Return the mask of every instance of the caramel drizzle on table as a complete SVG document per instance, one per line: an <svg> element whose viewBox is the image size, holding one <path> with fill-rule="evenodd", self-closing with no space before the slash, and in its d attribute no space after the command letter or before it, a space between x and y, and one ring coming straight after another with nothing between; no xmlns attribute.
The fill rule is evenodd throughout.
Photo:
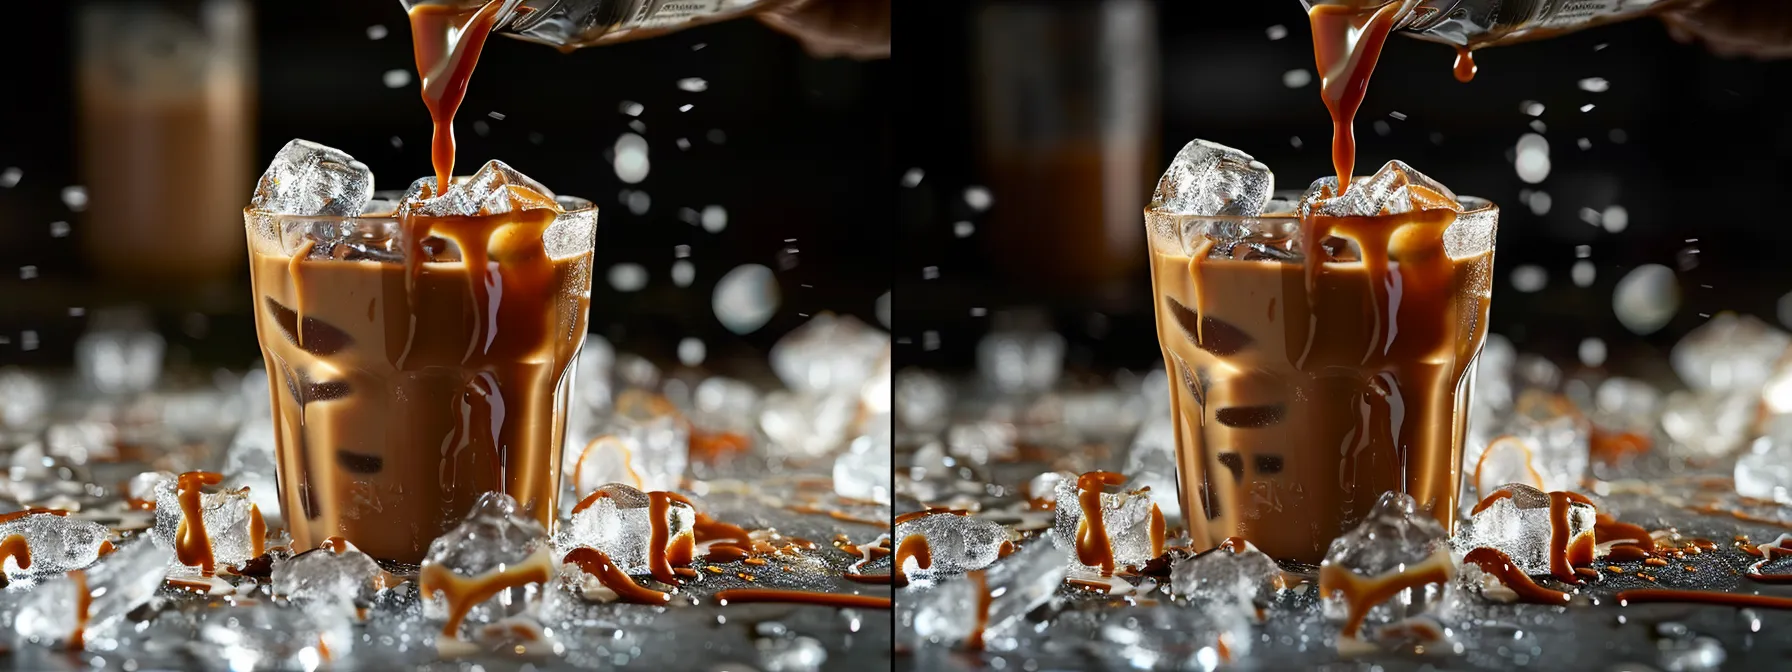
<svg viewBox="0 0 1792 672"><path fill-rule="evenodd" d="M1761 570L1777 555L1792 555L1792 546L1787 546L1787 542L1792 542L1792 534L1782 533L1775 539L1765 544L1761 544L1754 547L1755 552L1750 555L1759 555L1761 559L1753 563L1745 570L1744 575L1752 580L1763 583L1792 583L1792 574L1782 573L1766 573Z"/></svg>
<svg viewBox="0 0 1792 672"><path fill-rule="evenodd" d="M1792 598L1710 591L1661 589L1635 589L1618 592L1615 597L1623 607L1629 603L1666 602L1696 603L1722 606L1767 608L1778 609L1792 609Z"/></svg>
<svg viewBox="0 0 1792 672"><path fill-rule="evenodd" d="M1566 604L1572 597L1567 593L1546 588L1537 584L1514 563L1504 552L1492 547L1482 547L1471 550L1464 558L1464 562L1476 564L1484 572L1494 577L1517 595L1520 601L1530 603L1556 605Z"/></svg>
<svg viewBox="0 0 1792 672"><path fill-rule="evenodd" d="M713 596L721 603L749 603L760 602L806 604L844 608L888 609L892 607L891 598L796 590L739 588L720 591Z"/></svg>
<svg viewBox="0 0 1792 672"><path fill-rule="evenodd" d="M1370 609L1404 590L1434 583L1441 584L1448 582L1454 575L1454 566L1447 550L1440 549L1422 561L1408 567L1403 571L1393 571L1371 577L1365 577L1339 565L1327 564L1321 566L1319 574L1319 588L1322 596L1329 596L1341 592L1349 610L1341 632L1342 637L1357 638L1362 624Z"/></svg>
<svg viewBox="0 0 1792 672"><path fill-rule="evenodd" d="M425 598L440 592L448 603L448 616L441 632L442 637L456 640L460 625L470 609L504 590L529 584L546 584L552 577L554 567L545 545L520 562L500 569L495 569L473 577L463 577L442 564L426 563L422 566L419 579L419 591Z"/></svg>
<svg viewBox="0 0 1792 672"><path fill-rule="evenodd" d="M911 558L915 560L918 569L930 569L933 562L931 548L926 538L919 534L911 534L901 540L895 550L892 570L893 582L895 586L906 586L909 582L905 568L906 561Z"/></svg>
<svg viewBox="0 0 1792 672"><path fill-rule="evenodd" d="M785 507L789 510L797 513L811 515L823 515L839 521L879 527L886 527L891 525L890 521L879 520L857 517L845 512L823 508L807 504L792 504Z"/></svg>
<svg viewBox="0 0 1792 672"><path fill-rule="evenodd" d="M187 566L200 566L203 574L210 577L215 571L215 560L211 542L205 526L201 504L202 487L208 485L216 485L222 482L223 476L217 472L194 471L179 475L177 481L177 493L182 512L182 517L176 529L175 548L178 561Z"/></svg>
<svg viewBox="0 0 1792 672"><path fill-rule="evenodd" d="M637 604L662 605L670 601L671 596L666 593L641 586L616 566L609 556L593 548L582 547L573 549L564 556L562 562L566 564L574 564L586 573L596 577L603 586L614 592L624 601Z"/></svg>

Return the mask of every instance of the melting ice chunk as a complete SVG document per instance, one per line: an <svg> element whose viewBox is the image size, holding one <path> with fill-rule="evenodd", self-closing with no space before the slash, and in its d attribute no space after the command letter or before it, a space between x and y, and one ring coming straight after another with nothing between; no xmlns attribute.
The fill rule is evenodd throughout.
<svg viewBox="0 0 1792 672"><path fill-rule="evenodd" d="M1357 527L1333 540L1321 568L1322 609L1328 618L1346 621L1346 637L1356 637L1353 618L1372 623L1387 623L1415 615L1441 599L1455 570L1445 547L1446 537L1442 526L1427 513L1418 511L1414 499L1403 493L1387 492ZM1365 603L1368 597L1377 592L1374 587L1394 589L1391 597L1371 604Z"/></svg>
<svg viewBox="0 0 1792 672"><path fill-rule="evenodd" d="M1694 391L1733 391L1757 394L1774 370L1774 365L1792 344L1792 336L1752 316L1724 312L1718 314L1682 338L1670 352L1670 361L1677 375Z"/></svg>
<svg viewBox="0 0 1792 672"><path fill-rule="evenodd" d="M1489 494L1499 497L1471 517L1467 527L1456 541L1457 549L1465 552L1481 546L1501 550L1526 574L1549 574L1553 531L1551 495L1535 488L1520 484L1509 484ZM1594 506L1578 501L1569 502L1566 513L1567 535L1565 549L1585 537L1584 543L1591 544L1597 512Z"/></svg>
<svg viewBox="0 0 1792 672"><path fill-rule="evenodd" d="M1026 614L1048 601L1064 580L1067 570L1060 553L1048 539L1037 538L1024 548L989 568L951 579L931 588L910 588L898 601L898 630L915 638L915 642L950 646L973 636L980 622L984 625L981 631L983 642L998 650L1008 649L1002 643L1017 632Z"/></svg>
<svg viewBox="0 0 1792 672"><path fill-rule="evenodd" d="M563 554L579 547L588 547L603 552L624 572L645 574L648 570L652 526L650 494L625 485L613 483L600 487L579 503L585 507L577 510L554 540L555 547ZM681 501L669 501L666 509L667 547L679 543L679 538L692 536L696 518L695 509Z"/></svg>
<svg viewBox="0 0 1792 672"><path fill-rule="evenodd" d="M445 193L438 193L435 176L423 177L413 182L402 196L401 206L416 214L435 217L489 215L536 209L560 210L552 191L501 161L491 159L469 178L454 182Z"/></svg>
<svg viewBox="0 0 1792 672"><path fill-rule="evenodd" d="M21 537L29 549L29 568L21 567L17 558L9 556L4 561L5 574L10 580L22 576L40 576L58 574L90 565L98 558L101 545L108 540L109 530L104 526L93 522L50 513L33 513L0 524L0 541L7 540L16 535Z"/></svg>
<svg viewBox="0 0 1792 672"><path fill-rule="evenodd" d="M92 567L65 575L38 586L21 599L14 623L15 629L22 640L46 646L66 644L77 631L82 618L78 611L83 590L88 598L83 636L85 645L97 647L110 640L126 614L150 600L163 583L168 566L174 562L172 551L146 539L127 543Z"/></svg>
<svg viewBox="0 0 1792 672"><path fill-rule="evenodd" d="M456 605L466 608L465 623L488 623L527 610L551 571L551 557L546 556L546 531L533 518L519 515L516 501L504 493L488 492L482 495L459 525L433 541L422 564L420 585L424 616L432 620L448 619ZM508 586L475 605L457 605L446 583L481 577L490 580L517 579L499 582ZM540 564L541 583L523 581L531 564ZM456 579L443 577L440 571L445 569Z"/></svg>
<svg viewBox="0 0 1792 672"><path fill-rule="evenodd" d="M1281 582L1281 570L1274 560L1247 543L1245 548L1220 547L1176 562L1171 573L1171 589L1174 594L1204 605L1231 606L1249 610L1272 601Z"/></svg>
<svg viewBox="0 0 1792 672"><path fill-rule="evenodd" d="M351 609L339 606L322 605L299 609L278 607L270 602L251 602L205 610L199 623L197 635L187 646L195 656L228 664L231 669L316 669L334 660L342 660L352 652L355 639Z"/></svg>
<svg viewBox="0 0 1792 672"><path fill-rule="evenodd" d="M1166 412L1154 414L1144 421L1133 440L1128 452L1124 472L1130 483L1149 488L1152 500L1169 520L1179 520L1181 513L1177 481L1173 418Z"/></svg>
<svg viewBox="0 0 1792 672"><path fill-rule="evenodd" d="M1149 490L1142 488L1118 493L1100 492L1098 505L1107 544L1111 549L1112 565L1105 570L1129 566L1141 566L1162 553L1164 537L1164 520L1161 511L1153 501ZM1094 538L1097 532L1086 522L1079 479L1062 479L1056 484L1054 540L1060 547L1069 551L1075 567L1088 572L1104 572L1103 559L1098 553L1085 553L1099 547L1101 541ZM1110 485L1125 481L1116 477Z"/></svg>
<svg viewBox="0 0 1792 672"><path fill-rule="evenodd" d="M1009 529L999 524L988 520L956 513L938 512L896 524L893 536L900 557L902 547L910 538L918 536L925 539L932 562L923 568L918 558L907 556L897 558L898 567L914 584L934 580L941 576L981 569L996 561L1006 546L1011 544Z"/></svg>
<svg viewBox="0 0 1792 672"><path fill-rule="evenodd" d="M254 556L251 531L254 506L245 487L209 492L202 488L199 498L199 507L205 535L209 540L213 562L217 565L241 565ZM180 500L180 478L160 480L156 486L155 525L151 532L155 543L166 548L176 549L178 535L186 516ZM202 565L178 565L170 571L179 574L200 573Z"/></svg>
<svg viewBox="0 0 1792 672"><path fill-rule="evenodd" d="M251 208L287 215L357 216L372 197L374 177L369 168L345 152L309 141L294 139L282 148L259 180L251 200Z"/></svg>
<svg viewBox="0 0 1792 672"><path fill-rule="evenodd" d="M1274 190L1274 177L1269 168L1242 151L1204 140L1197 139L1190 142L1179 152L1161 178L1155 191L1151 208L1172 214L1245 216L1253 217L1262 213Z"/></svg>
<svg viewBox="0 0 1792 672"><path fill-rule="evenodd" d="M819 313L778 341L769 353L772 368L785 385L796 392L808 394L844 393L857 395L871 378L890 347L889 334L866 325L854 317Z"/></svg>
<svg viewBox="0 0 1792 672"><path fill-rule="evenodd" d="M372 583L381 570L373 559L360 551L350 548L338 553L335 549L327 547L301 553L274 565L271 577L275 594L284 596L296 602L345 604L351 605L371 599Z"/></svg>
<svg viewBox="0 0 1792 672"><path fill-rule="evenodd" d="M1455 194L1448 188L1401 161L1395 160L1385 164L1372 175L1357 179L1346 193L1338 195L1338 182L1336 176L1320 178L1310 185L1300 202L1299 211L1303 218L1314 215L1339 217L1401 214L1416 211L1445 209L1459 212L1463 210Z"/></svg>
<svg viewBox="0 0 1792 672"><path fill-rule="evenodd" d="M856 438L850 445L849 450L843 453L836 459L833 470L834 488L839 496L852 499L872 501L887 505L891 502L892 486L892 451L889 437L886 433L881 439L873 434Z"/></svg>

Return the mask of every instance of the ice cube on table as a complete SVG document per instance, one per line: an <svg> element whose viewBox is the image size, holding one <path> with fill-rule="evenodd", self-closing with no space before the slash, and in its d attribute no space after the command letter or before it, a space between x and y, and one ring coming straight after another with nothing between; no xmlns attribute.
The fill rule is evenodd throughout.
<svg viewBox="0 0 1792 672"><path fill-rule="evenodd" d="M904 369L895 376L893 395L895 419L906 429L919 432L936 432L944 428L949 418L954 395L952 387L938 374L910 367Z"/></svg>
<svg viewBox="0 0 1792 672"><path fill-rule="evenodd" d="M542 577L552 576L552 559L549 555L546 530L531 517L519 515L516 501L504 492L483 493L459 524L432 542L420 569L420 590L425 618L437 621L449 619L455 606L466 609L462 623L479 624L494 622L529 609L543 588L540 583L528 582L501 590L475 605L454 605L444 592L437 575L444 570L461 579L509 573L525 575L529 567L540 563Z"/></svg>
<svg viewBox="0 0 1792 672"><path fill-rule="evenodd" d="M1764 436L1755 440L1750 451L1739 457L1733 469L1736 493L1742 496L1774 501L1783 504L1792 505L1792 444L1778 437Z"/></svg>
<svg viewBox="0 0 1792 672"><path fill-rule="evenodd" d="M1758 394L1792 342L1792 336L1752 316L1721 312L1683 337L1670 351L1670 362L1675 372L1688 387L1696 392L1743 392Z"/></svg>
<svg viewBox="0 0 1792 672"><path fill-rule="evenodd" d="M890 351L890 334L867 325L850 315L838 316L824 312L815 315L802 325L778 340L769 353L770 363L775 373L791 390L805 394L823 394L844 393L858 395L877 370L880 362Z"/></svg>
<svg viewBox="0 0 1792 672"><path fill-rule="evenodd" d="M0 368L0 428L21 428L35 423L44 417L50 405L52 389L49 383L40 376L14 367Z"/></svg>
<svg viewBox="0 0 1792 672"><path fill-rule="evenodd" d="M1125 467L1122 472L1133 485L1149 488L1151 498L1168 521L1179 521L1181 517L1175 453L1174 421L1166 409L1146 419L1135 436L1127 453Z"/></svg>
<svg viewBox="0 0 1792 672"><path fill-rule="evenodd" d="M415 214L433 217L490 215L536 209L561 210L552 191L501 161L489 160L469 178L455 181L445 192L439 191L435 176L419 178L410 185L400 199L400 206Z"/></svg>
<svg viewBox="0 0 1792 672"><path fill-rule="evenodd" d="M699 428L712 432L725 431L751 434L756 424L763 397L757 387L745 382L722 376L710 376L697 384L692 393L692 423Z"/></svg>
<svg viewBox="0 0 1792 672"><path fill-rule="evenodd" d="M1087 527L1081 499L1081 478L1060 480L1056 486L1054 540L1063 549L1069 551L1073 568L1086 572L1108 573L1115 569L1131 566L1138 567L1161 554L1164 537L1164 518L1148 490L1141 488L1117 492L1100 492L1099 504L1105 534L1112 553L1113 568L1096 564L1105 559L1092 555L1084 558L1077 542ZM1109 485L1124 483L1123 477L1108 480ZM1095 532L1091 529L1086 532L1092 536Z"/></svg>
<svg viewBox="0 0 1792 672"><path fill-rule="evenodd" d="M1050 600L1064 580L1068 569L1047 533L988 569L974 570L973 574L955 577L931 587L907 588L897 599L897 630L914 638L912 643L952 646L976 634L978 623L982 622L981 638L986 648L999 651L1014 649L1012 638L1020 629L1026 615ZM979 613L984 602L980 592L988 596L986 612Z"/></svg>
<svg viewBox="0 0 1792 672"><path fill-rule="evenodd" d="M1364 610L1366 623L1388 623L1419 613L1442 600L1455 568L1448 556L1446 535L1441 525L1426 512L1419 511L1412 497L1402 493L1386 492L1361 523L1332 542L1321 568L1322 609L1328 619L1343 620L1353 611ZM1328 580L1327 573L1342 572L1346 582L1381 582L1434 566L1444 574L1441 582L1425 582L1396 592L1392 597L1372 605L1353 605L1345 591Z"/></svg>
<svg viewBox="0 0 1792 672"><path fill-rule="evenodd" d="M586 507L576 511L552 541L560 556L576 548L587 547L603 552L621 570L628 573L648 573L652 523L650 494L624 484L608 484L597 489L579 503ZM666 508L667 548L679 543L680 537L694 537L696 510L683 502L672 500Z"/></svg>
<svg viewBox="0 0 1792 672"><path fill-rule="evenodd" d="M240 566L253 557L251 530L253 504L246 489L240 488L208 492L202 487L199 504L205 534L209 541L214 565ZM156 487L155 527L150 532L156 544L171 549L177 549L177 536L185 515L179 496L180 482L183 475L174 479L160 481ZM177 575L189 575L203 572L203 565L186 565L178 561L170 571Z"/></svg>
<svg viewBox="0 0 1792 672"><path fill-rule="evenodd" d="M89 598L83 635L85 646L101 650L110 649L118 626L126 614L149 601L163 584L167 569L174 562L173 551L147 540L137 540L122 544L112 553L90 568L76 571L43 583L21 598L13 626L22 641L48 646L67 644L81 622L78 610L83 589Z"/></svg>
<svg viewBox="0 0 1792 672"><path fill-rule="evenodd" d="M772 443L772 451L795 457L819 457L837 449L849 439L859 410L859 399L856 394L834 393L817 396L778 391L766 396L759 415L760 426Z"/></svg>
<svg viewBox="0 0 1792 672"><path fill-rule="evenodd" d="M1180 150L1158 182L1150 208L1170 214L1255 217L1262 213L1274 190L1274 175L1269 168L1244 152L1205 140L1197 139L1190 142Z"/></svg>
<svg viewBox="0 0 1792 672"><path fill-rule="evenodd" d="M1717 391L1694 392L1677 390L1668 395L1662 406L1661 427L1674 441L1674 450L1687 457L1706 459L1727 455L1743 445L1752 434L1760 402L1759 395L1744 391Z"/></svg>
<svg viewBox="0 0 1792 672"><path fill-rule="evenodd" d="M1483 546L1503 551L1525 574L1546 574L1551 572L1551 547L1553 530L1550 494L1526 485L1512 484L1501 488L1488 496L1504 491L1513 493L1496 500L1472 516L1453 544L1463 553ZM1593 505L1571 500L1567 509L1567 545L1572 546L1585 535L1584 543L1590 544L1598 512Z"/></svg>
<svg viewBox="0 0 1792 672"><path fill-rule="evenodd" d="M1522 484L1532 488L1546 487L1543 475L1536 464L1534 443L1528 439L1510 435L1505 435L1494 439L1479 451L1471 465L1467 467L1470 501L1464 501L1465 506L1490 495L1497 489L1508 484Z"/></svg>
<svg viewBox="0 0 1792 672"><path fill-rule="evenodd" d="M310 216L335 216L350 217L359 215L372 197L374 178L369 168L345 152L306 140L294 139L281 149L259 180L250 203L254 209L280 214Z"/></svg>
<svg viewBox="0 0 1792 672"><path fill-rule="evenodd" d="M582 446L569 450L571 482L580 496L608 483L623 483L642 490L671 490L680 484L689 462L690 447L688 425L669 403L657 398L652 403L634 401L642 396L637 390L620 397L616 412L599 436Z"/></svg>
<svg viewBox="0 0 1792 672"><path fill-rule="evenodd" d="M240 426L226 451L223 472L225 483L234 488L248 488L249 501L259 509L268 525L279 525L283 523L283 514L278 497L275 428L270 416L258 415L250 418Z"/></svg>
<svg viewBox="0 0 1792 672"><path fill-rule="evenodd" d="M1299 210L1302 219L1315 215L1337 217L1390 215L1429 210L1451 210L1462 213L1463 208L1453 191L1403 162L1394 159L1385 164L1374 173L1366 177L1357 178L1349 190L1340 195L1336 176L1320 178L1310 185L1300 201Z"/></svg>
<svg viewBox="0 0 1792 672"><path fill-rule="evenodd" d="M896 524L893 536L899 557L895 559L896 567L913 585L937 580L941 577L984 568L997 560L1005 545L1012 544L1010 530L1001 524L957 512L936 512ZM902 547L912 537L919 537L925 540L931 563L924 568L917 558L902 554Z"/></svg>
<svg viewBox="0 0 1792 672"><path fill-rule="evenodd" d="M982 420L952 425L947 434L946 445L950 453L973 465L986 465L995 461L1014 460L1019 454L1019 432L1013 424L995 420Z"/></svg>
<svg viewBox="0 0 1792 672"><path fill-rule="evenodd" d="M1281 584L1281 569L1273 559L1247 543L1244 548L1221 547L1179 560L1172 567L1170 581L1171 593L1202 605L1231 606L1253 611L1257 605L1272 602Z"/></svg>
<svg viewBox="0 0 1792 672"><path fill-rule="evenodd" d="M352 607L334 604L309 605L305 608L282 607L269 602L246 601L235 605L212 608L201 612L196 637L186 645L190 653L207 660L219 661L232 669L316 669L347 658L352 651L355 639Z"/></svg>
<svg viewBox="0 0 1792 672"><path fill-rule="evenodd" d="M1613 377L1600 382L1594 393L1594 403L1593 424L1604 430L1635 432L1651 436L1660 418L1664 396L1653 385L1637 379L1622 377Z"/></svg>
<svg viewBox="0 0 1792 672"><path fill-rule="evenodd" d="M1090 645L1108 651L1129 663L1133 669L1172 670L1215 670L1231 662L1247 660L1255 644L1252 634L1254 611L1234 605L1204 603L1197 606L1167 605L1131 609L1118 613L1101 627L1099 639Z"/></svg>
<svg viewBox="0 0 1792 672"><path fill-rule="evenodd" d="M1038 323L1025 316L1015 317L1017 324L1001 325L982 338L977 345L977 366L982 379L999 393L1020 394L1049 390L1056 384L1062 373L1065 348L1065 339L1042 323Z"/></svg>
<svg viewBox="0 0 1792 672"><path fill-rule="evenodd" d="M857 438L850 444L849 449L836 459L833 469L834 488L838 496L851 499L871 501L886 505L891 503L893 463L892 449L887 435L880 441L874 436L868 435Z"/></svg>
<svg viewBox="0 0 1792 672"><path fill-rule="evenodd" d="M21 567L17 557L6 556L2 567L8 579L17 579L24 576L42 576L62 573L91 565L98 559L101 546L109 539L110 531L105 526L89 521L52 513L28 513L24 516L0 523L0 541L10 540L15 535L23 539L28 551L30 567Z"/></svg>
<svg viewBox="0 0 1792 672"><path fill-rule="evenodd" d="M1510 429L1511 433L1526 440L1526 445L1532 452L1532 464L1543 480L1539 488L1547 490L1562 490L1578 487L1590 462L1590 423L1577 407L1565 397L1532 389L1521 393Z"/></svg>
<svg viewBox="0 0 1792 672"><path fill-rule="evenodd" d="M311 603L341 603L349 606L371 599L373 582L382 570L373 559L360 551L350 548L337 552L334 548L326 547L300 553L273 565L271 577L274 592L296 602Z"/></svg>
<svg viewBox="0 0 1792 672"><path fill-rule="evenodd" d="M149 317L134 307L98 310L90 317L88 328L75 344L75 362L78 375L87 386L104 394L127 394L145 391L153 387L162 373L165 339L155 331Z"/></svg>

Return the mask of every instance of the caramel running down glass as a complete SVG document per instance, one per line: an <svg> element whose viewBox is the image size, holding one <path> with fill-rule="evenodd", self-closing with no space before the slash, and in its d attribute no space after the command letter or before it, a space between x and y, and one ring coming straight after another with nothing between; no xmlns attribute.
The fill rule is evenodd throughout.
<svg viewBox="0 0 1792 672"><path fill-rule="evenodd" d="M390 213L349 218L295 216L245 210L258 338L269 374L275 431L279 500L296 549L311 549L333 536L343 537L376 559L390 563L418 564L435 538L458 523L483 491L505 491L551 532L557 512L561 451L572 376L568 375L586 334L597 209L583 198L556 197L563 213L544 207L481 216L428 218L428 236L407 245L400 216ZM460 258L463 249L487 261L470 264Z"/></svg>
<svg viewBox="0 0 1792 672"><path fill-rule="evenodd" d="M1310 265L1291 249L1308 231L1293 213L1252 218L1188 216L1145 210L1159 339L1169 373L1181 504L1196 551L1216 546L1229 537L1242 536L1276 559L1319 563L1333 539L1358 524L1385 490L1409 493L1445 527L1453 530L1470 387L1468 372L1484 341L1498 210L1484 199L1461 197L1462 212L1433 210L1369 217L1312 217L1308 223L1337 236L1323 240L1331 261Z"/></svg>

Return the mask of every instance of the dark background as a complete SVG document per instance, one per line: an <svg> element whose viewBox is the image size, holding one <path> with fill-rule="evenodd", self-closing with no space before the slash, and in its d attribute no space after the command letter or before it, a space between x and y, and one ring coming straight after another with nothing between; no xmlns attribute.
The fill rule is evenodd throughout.
<svg viewBox="0 0 1792 672"><path fill-rule="evenodd" d="M749 19L688 30L662 38L561 54L552 48L496 37L487 45L457 121L458 173L469 173L488 159L499 158L561 193L585 196L600 204L591 330L666 364L681 337L705 340L711 360L750 359L815 311L850 313L875 324L873 303L889 289L889 263L876 259L891 238L893 193L884 178L890 147L890 63L811 59L795 41ZM0 169L19 167L24 178L13 188L0 188L0 337L0 362L63 367L72 361L73 341L97 307L116 301L151 305L174 359L239 367L256 361L246 267L232 286L179 290L97 278L79 253L83 213L71 213L59 200L62 187L80 184L72 75L76 3L32 2L9 6L0 48ZM312 2L254 2L257 74L256 174L288 139L300 137L343 149L373 168L380 189L399 189L428 172L429 119L420 97L404 12L398 1L329 0ZM748 262L776 270L783 301L769 325L743 338L724 331L710 310L712 288L724 272ZM652 170L644 182L627 186L617 178L607 153L633 118L618 112L623 100L642 103ZM643 264L650 276L645 290L627 294L612 290L606 270L624 261ZM726 230L712 234L681 219L680 209L722 205L728 213ZM670 274L676 245L690 245L697 278L690 288L676 288ZM632 214L619 197L625 187L646 191L652 202L645 215ZM381 74L399 68L414 72L409 85L386 88ZM708 91L689 94L675 84L687 76L707 79ZM254 183L214 185L248 200ZM22 352L21 331L37 331L39 348ZM52 238L50 221L69 221L71 236ZM386 26L385 39L369 40L369 25ZM39 277L25 281L17 269L35 265ZM687 152L673 144L681 136L693 143ZM718 128L724 142L707 139Z"/></svg>
<svg viewBox="0 0 1792 672"><path fill-rule="evenodd" d="M1792 78L1792 63L1723 59L1671 40L1660 20L1647 18L1544 41L1478 51L1479 76L1469 85L1454 81L1450 48L1404 37L1390 37L1357 120L1357 174L1366 174L1398 157L1461 193L1489 197L1501 207L1491 326L1524 348L1571 362L1582 338L1604 338L1615 370L1662 369L1665 351L1683 334L1720 310L1749 312L1776 323L1776 303L1792 286L1785 255L1792 233L1776 210L1792 167L1792 116L1779 102ZM962 190L989 180L979 169L973 69L976 14L999 2L909 2L894 17L905 48L896 60L898 89L925 93L900 99L895 176L912 167L924 168L925 180L897 196L905 245L897 271L899 361L956 370L973 365L976 342L1005 308L1041 307L1070 341L1071 365L1161 367L1151 311L1149 278L1142 267L1119 282L1054 289L1032 277L995 272L985 224L1009 201L1050 197L1040 191L996 195L991 210L979 214L965 205ZM1314 79L1299 89L1283 85L1285 71L1315 68L1303 7L1295 0L1255 2L1161 2L1156 4L1161 99L1159 151L1151 182L1188 139L1205 138L1247 151L1276 171L1280 189L1298 189L1329 172L1330 123ZM1646 262L1675 267L1683 300L1670 325L1648 337L1631 334L1616 320L1611 305L1613 287L1624 273ZM1512 167L1512 148L1534 118L1520 110L1524 100L1541 102L1553 169L1541 185L1523 184ZM1582 208L1601 211L1615 203L1628 209L1629 228L1615 234L1581 220ZM1568 278L1577 245L1588 245L1598 273L1591 287L1577 288ZM1548 286L1537 294L1515 291L1508 276L1523 263L1547 270ZM1552 208L1538 216L1519 199L1523 188L1549 192ZM1578 81L1601 76L1611 83L1604 93L1582 91ZM952 230L959 220L973 221L977 232L960 240ZM1272 42L1265 31L1284 25L1287 37ZM1089 3L1034 2L1067 10ZM937 267L937 279L923 279L927 266ZM1376 120L1387 122L1386 136L1372 128ZM1134 212L1149 199L1146 184Z"/></svg>

